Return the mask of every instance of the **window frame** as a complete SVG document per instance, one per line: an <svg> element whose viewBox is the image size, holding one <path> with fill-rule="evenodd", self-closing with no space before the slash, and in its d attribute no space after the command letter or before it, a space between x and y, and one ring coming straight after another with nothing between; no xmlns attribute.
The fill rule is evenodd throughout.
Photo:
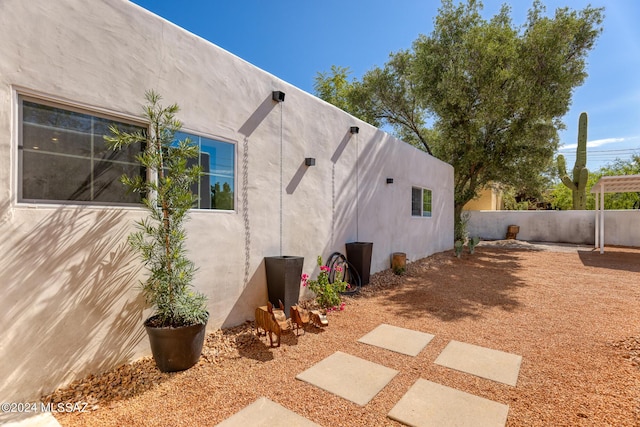
<svg viewBox="0 0 640 427"><path fill-rule="evenodd" d="M196 137L203 138L217 142L228 144L232 146L234 158L233 161L233 209L218 209L194 207L190 210L196 212L208 212L233 213L237 212L238 194L237 186L238 176L238 142L227 138L196 131L190 128L183 128L178 133L184 134L188 137L193 140L191 137ZM200 155L197 161L200 162ZM198 187L201 185L198 182ZM177 137L175 141L179 140Z"/></svg>
<svg viewBox="0 0 640 427"><path fill-rule="evenodd" d="M420 186L411 186L411 216L414 218L433 218L433 191L428 188ZM414 190L420 190L420 215L414 214L414 203L413 196ZM429 194L429 198L428 203L430 208L427 212L424 208L425 206L425 194Z"/></svg>
<svg viewBox="0 0 640 427"><path fill-rule="evenodd" d="M143 208L142 202L128 203L88 200L32 199L23 197L23 191L24 133L23 101L86 115L102 119L110 120L149 129L149 123L139 117L80 103L68 101L27 90L14 90L15 97L14 105L16 109L15 119L16 143L12 145L15 150L14 160L15 170L13 177L15 190L14 195L14 200L17 206L75 206L102 207ZM146 179L150 178L148 170Z"/></svg>
<svg viewBox="0 0 640 427"><path fill-rule="evenodd" d="M31 199L23 198L23 155L24 151L23 128L23 101L34 103L109 120L116 121L135 126L144 127L149 131L149 122L141 117L104 108L93 105L73 101L49 95L23 87L14 86L12 91L14 111L13 117L15 141L12 145L14 173L12 173L13 203L17 206L37 207L38 205L47 206L78 206L96 208L109 208L144 209L143 203L126 203L95 201L45 199ZM192 212L203 212L236 213L238 208L238 142L231 139L194 130L190 128L183 128L180 132L190 135L233 145L233 179L234 185L233 210L192 208ZM146 179L150 180L155 179L153 171L147 170Z"/></svg>

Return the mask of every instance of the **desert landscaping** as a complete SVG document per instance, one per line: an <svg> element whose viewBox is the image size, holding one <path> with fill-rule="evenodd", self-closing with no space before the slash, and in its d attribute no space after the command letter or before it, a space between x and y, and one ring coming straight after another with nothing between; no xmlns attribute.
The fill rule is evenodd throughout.
<svg viewBox="0 0 640 427"><path fill-rule="evenodd" d="M358 296L347 298L345 310L329 313L329 327L321 329L310 326L303 335L283 334L280 348L270 348L266 337L256 338L252 323L209 334L199 364L185 372L161 374L149 358L73 384L44 399L50 402L89 402L86 413L57 414L58 421L64 426L150 425L165 426L215 425L263 396L323 426L401 426L386 415L416 380L422 378L510 406L507 426L563 426L596 425L637 426L640 421L640 310L636 307L640 298L640 248L607 247L605 255L586 247L501 241L482 242L473 255L465 252L459 260L451 250L409 263L404 276L394 275L390 270L376 274ZM296 375L338 350L398 370L399 374L365 406L360 406L296 379ZM432 362L452 339L523 356L519 376L515 387L449 369ZM383 323L433 334L435 338L415 358L357 342L359 338Z"/></svg>

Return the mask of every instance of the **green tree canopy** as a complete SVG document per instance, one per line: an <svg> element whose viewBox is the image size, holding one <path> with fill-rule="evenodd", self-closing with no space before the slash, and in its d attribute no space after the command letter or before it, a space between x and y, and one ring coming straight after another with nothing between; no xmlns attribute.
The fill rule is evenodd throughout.
<svg viewBox="0 0 640 427"><path fill-rule="evenodd" d="M352 111L355 107L350 103L349 96L353 88L353 83L349 82L348 77L351 73L350 68L331 65L331 72L318 72L315 78L314 89L317 96L326 101L346 111Z"/></svg>
<svg viewBox="0 0 640 427"><path fill-rule="evenodd" d="M355 80L349 81L348 77L351 73L350 67L344 67L332 65L330 72L318 72L315 78L314 86L315 94L322 99L377 127L381 127L384 123L375 115L373 100L370 99L369 92L365 90L362 83Z"/></svg>
<svg viewBox="0 0 640 427"><path fill-rule="evenodd" d="M488 20L481 17L482 3L474 0L456 5L450 0L443 0L431 34L419 36L410 50L392 53L385 67L369 70L362 79L341 87L347 101L341 108L375 125L391 125L399 137L418 146L454 167L454 199L456 224L460 223L461 208L490 183L499 183L519 189L535 183L541 172L547 169L558 147L558 130L563 128L562 118L568 110L573 90L584 82L586 76L586 58L602 29L603 9L588 7L580 11L558 8L553 17L545 16L545 8L539 0L534 1L524 25L518 27L511 22L509 6L503 5L499 13ZM316 81L317 87L332 83L329 75L319 74Z"/></svg>
<svg viewBox="0 0 640 427"><path fill-rule="evenodd" d="M626 160L620 159L616 159L613 163L603 166L596 172L590 174L586 187L587 199L586 204L586 208L590 210L595 209L595 195L589 192L602 176L635 175L640 174L640 155L633 155L630 159ZM605 209L640 209L640 193L634 192L628 192L624 193L605 193ZM553 209L567 210L572 208L572 199L571 190L560 182L556 184L551 194L551 201Z"/></svg>

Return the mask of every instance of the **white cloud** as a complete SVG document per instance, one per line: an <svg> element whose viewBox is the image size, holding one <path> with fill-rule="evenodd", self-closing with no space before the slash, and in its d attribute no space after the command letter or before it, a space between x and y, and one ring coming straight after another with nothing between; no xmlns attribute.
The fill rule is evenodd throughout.
<svg viewBox="0 0 640 427"><path fill-rule="evenodd" d="M587 148L592 148L607 144L624 142L627 138L607 138L603 139L593 140L587 142ZM572 144L561 146L560 150L576 149L578 145L576 144Z"/></svg>

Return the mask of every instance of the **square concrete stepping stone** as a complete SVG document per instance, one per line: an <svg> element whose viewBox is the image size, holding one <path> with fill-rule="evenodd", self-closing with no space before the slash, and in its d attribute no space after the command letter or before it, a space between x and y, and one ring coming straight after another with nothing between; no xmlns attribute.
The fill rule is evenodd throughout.
<svg viewBox="0 0 640 427"><path fill-rule="evenodd" d="M217 425L217 427L245 427L250 426L263 427L269 427L279 425L285 425L307 427L320 427L319 425L299 415L264 397L261 397L251 404L227 419Z"/></svg>
<svg viewBox="0 0 640 427"><path fill-rule="evenodd" d="M417 356L422 350L435 336L430 334L385 324L381 324L373 330L358 340L358 342L368 344L411 356Z"/></svg>
<svg viewBox="0 0 640 427"><path fill-rule="evenodd" d="M392 409L388 414L389 418L414 427L445 427L449 426L464 427L505 427L509 406L480 397L429 381L419 378L409 390Z"/></svg>
<svg viewBox="0 0 640 427"><path fill-rule="evenodd" d="M515 386L517 382L522 356L455 341L451 341L436 359L435 363L449 368L513 386Z"/></svg>
<svg viewBox="0 0 640 427"><path fill-rule="evenodd" d="M348 354L343 353L338 351L296 376L296 378L309 383L324 390L363 406L367 404L375 395L391 381L398 371L386 367Z"/></svg>

